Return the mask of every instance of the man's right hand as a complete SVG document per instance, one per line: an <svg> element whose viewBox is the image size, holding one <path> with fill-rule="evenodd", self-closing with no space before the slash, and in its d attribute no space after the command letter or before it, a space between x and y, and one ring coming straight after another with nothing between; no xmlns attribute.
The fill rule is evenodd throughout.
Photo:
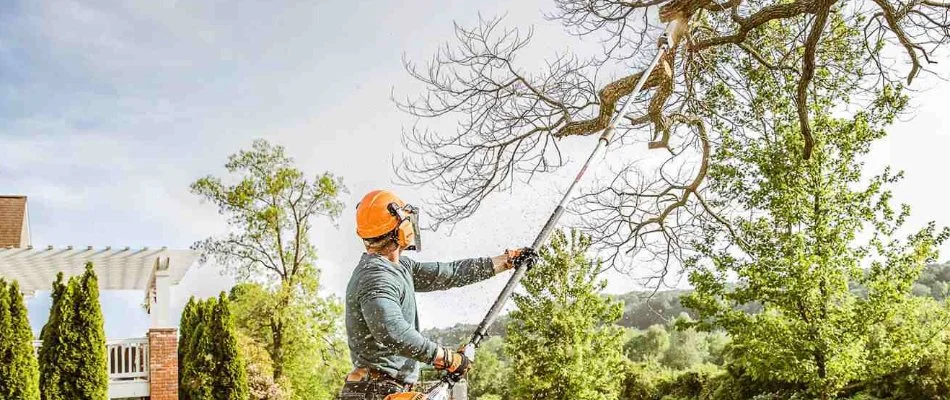
<svg viewBox="0 0 950 400"><path fill-rule="evenodd" d="M454 351L448 348L438 348L433 365L437 370L444 370L452 374L462 376L473 366L473 361L463 354L462 351Z"/></svg>

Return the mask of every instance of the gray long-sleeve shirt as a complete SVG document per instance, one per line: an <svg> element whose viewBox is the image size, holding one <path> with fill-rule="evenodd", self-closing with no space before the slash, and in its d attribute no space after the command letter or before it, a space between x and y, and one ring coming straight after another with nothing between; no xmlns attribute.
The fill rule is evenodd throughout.
<svg viewBox="0 0 950 400"><path fill-rule="evenodd" d="M445 263L439 262L417 262L402 256L396 264L379 255L363 254L347 286L345 306L346 310L345 320L349 347L352 361L356 367L367 367L377 369L403 382L414 383L419 377L419 362L428 363L434 358L438 344L420 334L415 297L415 293L441 290L468 285L494 276L494 269L490 258L474 258Z"/></svg>

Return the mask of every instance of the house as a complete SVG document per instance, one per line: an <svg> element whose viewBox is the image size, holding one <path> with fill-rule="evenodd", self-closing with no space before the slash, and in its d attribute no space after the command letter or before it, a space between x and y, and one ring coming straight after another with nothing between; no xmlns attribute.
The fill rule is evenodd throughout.
<svg viewBox="0 0 950 400"><path fill-rule="evenodd" d="M18 281L27 299L37 291L49 291L59 271L69 276L82 274L86 262L92 262L99 279L100 290L138 290L142 292L146 312L151 316L151 328L139 338L115 338L107 341L110 398L149 398L153 400L178 400L177 325L170 314L170 292L172 287L178 284L197 258L195 253L189 250L176 250L164 248L121 248L85 246L47 247L33 247L30 236L28 201L27 196L0 196L0 278Z"/></svg>

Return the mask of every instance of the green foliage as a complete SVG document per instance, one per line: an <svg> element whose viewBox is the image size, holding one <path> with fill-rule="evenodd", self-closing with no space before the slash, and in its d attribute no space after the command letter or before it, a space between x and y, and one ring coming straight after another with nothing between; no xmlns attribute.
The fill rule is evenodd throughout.
<svg viewBox="0 0 950 400"><path fill-rule="evenodd" d="M682 326L673 330L670 335L670 344L660 360L662 364L674 369L683 370L702 363L710 356L707 348L705 339L707 334L698 332L692 328L687 328L681 327L684 325L692 321L688 315L684 314L679 317L675 323Z"/></svg>
<svg viewBox="0 0 950 400"><path fill-rule="evenodd" d="M49 320L41 332L42 345L39 353L41 399L46 400L103 400L107 398L108 386L107 358L102 314L99 302L98 282L91 263L87 263L83 275L71 278L66 283L61 272L53 286L52 303Z"/></svg>
<svg viewBox="0 0 950 400"><path fill-rule="evenodd" d="M227 297L222 292L218 299L212 298L202 301L191 298L185 308L180 322L181 336L179 347L180 372L179 379L179 395L182 400L249 400L249 392L246 366L240 350L237 331L234 325Z"/></svg>
<svg viewBox="0 0 950 400"><path fill-rule="evenodd" d="M664 326L658 324L649 327L645 332L635 332L633 336L628 340L624 346L625 355L631 360L636 361L659 361L670 347L670 336Z"/></svg>
<svg viewBox="0 0 950 400"><path fill-rule="evenodd" d="M731 229L705 229L707 235L697 246L698 255L690 261L690 282L696 290L683 298L683 304L698 311L700 329L722 328L731 335L730 363L756 381L801 384L812 397L832 398L850 384L919 362L931 319L918 312L919 306L909 293L923 266L935 260L936 246L948 236L930 224L901 240L895 238L909 212L909 207L893 208L888 187L902 176L888 171L864 180L863 161L873 142L885 136L884 128L905 108L907 100L900 87L887 87L876 95L870 106L848 114L837 105L849 103L856 90L851 74L855 69L854 43L860 40L860 21L846 21L834 12L828 24L834 33L822 39L830 51L819 55L816 82L810 94L810 117L817 139L812 157L806 161L798 151L802 145L794 98L795 75L767 70L757 64L729 60L751 76L748 102L738 102L721 92L707 92L707 101L735 108L729 121L710 115L722 137L708 174L713 206L743 211L724 217ZM777 25L760 38L766 51L785 47L781 39L790 27ZM762 312L751 314L741 310L752 303L762 305ZM860 296L849 290L854 282L867 290Z"/></svg>
<svg viewBox="0 0 950 400"><path fill-rule="evenodd" d="M663 366L654 362L631 363L626 366L622 382L623 391L620 398L627 400L654 400L693 399L715 399L713 395L724 372L717 367L708 365L695 367L685 370L677 371Z"/></svg>
<svg viewBox="0 0 950 400"><path fill-rule="evenodd" d="M38 367L32 344L33 337L27 316L27 312L22 295L16 282L8 284L0 278L0 399L39 400L39 377Z"/></svg>
<svg viewBox="0 0 950 400"><path fill-rule="evenodd" d="M468 387L468 396L473 400L482 400L496 397L502 399L510 398L508 380L512 373L509 361L504 353L505 344L501 337L491 337L481 343L478 349L476 361L476 367L467 375Z"/></svg>
<svg viewBox="0 0 950 400"><path fill-rule="evenodd" d="M262 345L246 335L238 333L238 342L246 361L246 367L248 379L249 395L249 400L286 400L291 398L290 386L288 382L277 383L273 377L273 365L268 352Z"/></svg>
<svg viewBox="0 0 950 400"><path fill-rule="evenodd" d="M233 293L237 327L266 348L273 362L274 380L281 383L284 376L288 377L296 399L330 399L338 386L347 358L340 338L342 307L336 299L318 297L319 271L315 266L316 252L309 238L313 220L318 217L336 218L344 208L339 196L346 191L340 179L326 172L310 180L297 168L282 146L275 146L263 140L255 140L251 148L230 156L225 166L235 181L228 183L212 175L199 179L191 185L192 192L217 206L220 213L227 218L231 230L225 237L205 239L192 246L201 253L202 260L215 259L241 281L258 283L259 287Z"/></svg>
<svg viewBox="0 0 950 400"><path fill-rule="evenodd" d="M74 358L69 348L71 338L68 329L68 325L72 319L72 288L64 280L64 276L61 271L57 276L57 280L53 283L51 295L51 306L47 323L43 326L40 336L42 343L38 356L40 377L41 395L41 400L69 400L69 394L61 385L64 380L68 380L69 364Z"/></svg>
<svg viewBox="0 0 950 400"><path fill-rule="evenodd" d="M616 373L623 365L622 344L623 330L613 324L621 317L622 304L613 302L599 294L606 283L598 278L601 264L587 260L586 253L590 245L590 239L574 231L569 237L559 231L553 237L550 245L541 250L541 260L523 279L525 294L516 294L513 299L518 308L511 313L506 348L511 361L511 398L520 399L544 398L549 399L618 399L620 382Z"/></svg>
<svg viewBox="0 0 950 400"><path fill-rule="evenodd" d="M345 340L340 322L343 312L341 303L335 299L319 297L315 287L301 290L290 296L286 296L255 283L242 283L231 289L230 296L235 322L240 331L264 347L270 355L275 353L275 337L280 341L285 363L284 376L276 379L292 394L292 399L332 399L338 392L344 375L350 367ZM273 325L283 323L280 337L273 334ZM283 308L280 319L275 317L275 309L279 306Z"/></svg>

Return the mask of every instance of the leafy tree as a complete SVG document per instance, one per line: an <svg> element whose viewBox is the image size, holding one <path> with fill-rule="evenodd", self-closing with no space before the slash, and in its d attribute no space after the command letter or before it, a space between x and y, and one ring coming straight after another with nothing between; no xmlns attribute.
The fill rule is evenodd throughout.
<svg viewBox="0 0 950 400"><path fill-rule="evenodd" d="M284 343L287 360L285 378L274 381L292 387L292 399L332 399L338 392L341 379L350 367L345 340L339 319L342 315L342 305L337 299L320 297L315 288L297 294L294 301L285 310L284 336L290 339ZM267 345L271 336L270 312L274 309L276 299L271 291L259 284L253 283L243 283L235 286L230 293L231 304L236 324L244 332L258 343Z"/></svg>
<svg viewBox="0 0 950 400"><path fill-rule="evenodd" d="M310 180L297 168L282 146L274 146L263 140L256 140L250 149L230 156L224 167L236 180L228 184L216 177L209 176L199 179L191 185L192 192L217 206L220 213L227 217L231 232L221 238L209 238L194 245L204 260L211 258L228 267L231 273L241 281L263 283L264 290L253 292L252 308L237 304L238 326L256 340L265 345L273 361L274 379L279 382L284 375L290 378L296 396L309 399L328 398L303 387L323 382L321 365L314 359L344 358L338 353L327 352L323 343L335 343L342 308L336 300L318 298L319 272L315 266L316 254L309 237L313 220L320 216L336 219L343 207L338 196L346 190L339 178L327 173Z"/></svg>
<svg viewBox="0 0 950 400"><path fill-rule="evenodd" d="M15 281L8 285L0 278L0 399L38 400L40 396L39 391L39 371L33 347L33 336L28 319L27 310L18 283Z"/></svg>
<svg viewBox="0 0 950 400"><path fill-rule="evenodd" d="M662 364L671 368L679 370L684 370L702 363L708 358L708 350L705 346L705 339L706 335L687 325L692 321L687 314L682 314L674 323L674 328L670 335L670 343L669 347L663 354L661 360Z"/></svg>
<svg viewBox="0 0 950 400"><path fill-rule="evenodd" d="M749 63L740 65L744 73L757 78L751 81L747 97L740 100L729 90L706 93L706 100L733 110L731 121L719 120L714 126L723 137L709 167L710 208L724 210L714 224L725 229L705 228L706 238L696 246L698 255L690 260L690 282L696 290L682 300L685 305L698 311L704 328L722 328L731 335L732 362L757 380L801 383L811 396L830 399L851 382L917 361L921 353L915 350L925 340L909 292L924 265L935 260L936 246L947 237L931 224L901 241L895 238L909 211L909 206L893 209L887 187L901 177L887 170L867 182L862 179L863 158L874 141L885 136L884 128L906 107L907 99L899 86L886 86L875 94L870 107L848 113L838 108L862 94L854 84L853 71L859 71L863 20L847 20L842 9L833 9L827 22L832 34L822 39L827 51L817 54L821 84L810 93L809 112L815 132L821 133L808 160L795 154L803 138L794 96L798 77L791 71L773 70ZM761 38L769 45L778 45L792 27L777 25ZM868 289L866 297L858 297L848 289L852 281ZM738 309L753 302L762 305L762 312L750 315ZM857 240L862 234L870 238L867 242Z"/></svg>
<svg viewBox="0 0 950 400"><path fill-rule="evenodd" d="M651 326L644 332L634 336L625 344L625 353L630 360L637 361L657 361L666 353L670 346L670 336L663 325L656 324Z"/></svg>
<svg viewBox="0 0 950 400"><path fill-rule="evenodd" d="M248 378L249 400L286 400L291 398L290 387L289 383L282 385L274 381L273 376L273 365L269 355L264 347L252 338L239 332L237 336L239 345L246 362L246 369Z"/></svg>
<svg viewBox="0 0 950 400"><path fill-rule="evenodd" d="M483 341L479 347L477 357L477 366L467 375L468 387L468 396L473 400L483 400L495 397L502 399L510 398L508 381L512 373L508 360L504 353L505 344L501 337L495 336Z"/></svg>
<svg viewBox="0 0 950 400"><path fill-rule="evenodd" d="M480 20L476 27L458 27L452 42L440 48L428 64L405 63L409 74L423 84L423 92L397 103L406 113L452 127L443 131L409 129L405 139L408 150L398 172L404 181L437 189L439 198L429 210L436 222L452 223L473 215L490 194L517 186L537 175L554 173L567 162L560 144L574 137L588 137L591 143L607 127L659 51L655 41L669 22L669 47L661 51L657 68L645 76L643 91L623 117L611 144L615 165L607 179L589 183L589 193L576 203L585 230L604 251L605 263L626 272L632 267L656 284L679 265L697 230L698 220L716 220L720 210L711 207L705 192L712 156L726 140L707 125L728 124L735 131L751 128L749 140L763 139L757 128L779 126L792 132L767 138L785 141L784 151L800 162L814 157L818 140L841 131L824 129L820 95L845 77L850 92L859 91L865 98L852 97L835 103L860 109L869 105L869 95L906 80L908 86L933 61L946 56L950 4L944 1L746 0L555 0L545 16L560 23L577 41L565 37L557 43L565 48L554 57L540 60L533 52L530 33L504 27L498 19ZM781 113L760 112L746 119L745 110L761 108L763 96L788 98ZM759 95L762 80L780 78L782 87ZM630 159L631 151L649 149L650 160ZM836 61L836 57L849 60L848 66ZM592 47L603 51L591 56Z"/></svg>
<svg viewBox="0 0 950 400"><path fill-rule="evenodd" d="M586 253L590 245L590 239L573 230L569 236L557 231L549 245L542 249L540 263L527 273L523 281L525 294L516 294L513 299L518 309L510 314L506 350L511 360L512 378L511 397L518 399L618 399L620 382L614 374L623 366L622 342L623 330L613 324L621 317L622 305L599 295L607 283L597 277L602 264L587 260Z"/></svg>

